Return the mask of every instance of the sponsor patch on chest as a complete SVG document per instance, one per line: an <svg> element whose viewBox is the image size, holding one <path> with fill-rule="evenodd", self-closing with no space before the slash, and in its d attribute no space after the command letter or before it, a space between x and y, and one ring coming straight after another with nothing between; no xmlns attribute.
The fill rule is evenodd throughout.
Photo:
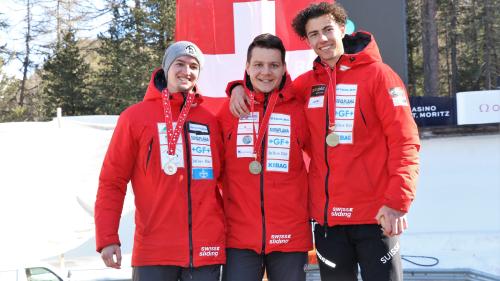
<svg viewBox="0 0 500 281"><path fill-rule="evenodd" d="M312 86L311 91L311 92L308 104L308 108L319 108L323 107L324 103L325 95L327 86L323 84L319 84L321 85L316 85Z"/></svg>
<svg viewBox="0 0 500 281"><path fill-rule="evenodd" d="M335 132L339 137L339 144L353 144L354 140L353 139L354 121L356 112L357 88L357 84L336 84L335 111Z"/></svg>
<svg viewBox="0 0 500 281"><path fill-rule="evenodd" d="M204 180L213 179L213 163L212 152L210 144L211 144L208 125L190 122L188 124L188 131L190 140L191 150L191 157L192 179L195 180Z"/></svg>

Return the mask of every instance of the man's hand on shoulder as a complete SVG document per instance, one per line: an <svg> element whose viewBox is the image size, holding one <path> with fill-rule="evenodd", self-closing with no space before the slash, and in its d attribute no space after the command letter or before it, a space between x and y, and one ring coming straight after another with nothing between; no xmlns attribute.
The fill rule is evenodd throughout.
<svg viewBox="0 0 500 281"><path fill-rule="evenodd" d="M121 262L122 258L120 246L116 244L112 244L103 248L101 252L101 257L107 267L109 267L119 269L121 268ZM116 255L116 261L114 258Z"/></svg>
<svg viewBox="0 0 500 281"><path fill-rule="evenodd" d="M239 85L236 85L231 91L230 103L229 105L231 113L236 117L241 117L246 116L249 114L249 110L248 105L250 103L250 99L245 93L243 86Z"/></svg>
<svg viewBox="0 0 500 281"><path fill-rule="evenodd" d="M385 235L390 236L395 236L401 234L408 228L408 224L407 220L406 213L393 209L384 205L379 210L375 218L382 227Z"/></svg>

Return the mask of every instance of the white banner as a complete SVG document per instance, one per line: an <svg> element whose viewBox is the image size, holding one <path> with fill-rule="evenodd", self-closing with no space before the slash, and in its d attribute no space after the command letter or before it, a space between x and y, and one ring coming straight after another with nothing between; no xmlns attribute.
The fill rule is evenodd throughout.
<svg viewBox="0 0 500 281"><path fill-rule="evenodd" d="M457 121L458 125L475 124L500 123L500 90L490 90L487 91L460 92L456 94L457 110Z"/></svg>

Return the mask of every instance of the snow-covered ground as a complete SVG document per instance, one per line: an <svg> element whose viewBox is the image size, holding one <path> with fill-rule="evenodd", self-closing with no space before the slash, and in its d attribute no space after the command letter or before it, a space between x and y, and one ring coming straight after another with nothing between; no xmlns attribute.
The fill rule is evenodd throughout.
<svg viewBox="0 0 500 281"><path fill-rule="evenodd" d="M0 123L0 265L44 259L55 263L63 253L66 267L72 269L75 277L92 274L103 277L130 276L130 255L133 238L133 202L131 194L127 196L120 232L125 256L124 267L121 271L105 270L94 249L94 226L91 214L95 197L99 172L116 117L63 118L60 129L57 122ZM431 256L439 259L438 268L470 268L500 276L500 134L492 135L422 139L421 160L421 170L417 196L409 215L410 228L401 238L402 255ZM416 268L417 266L404 262L405 268ZM413 259L426 264L427 260Z"/></svg>

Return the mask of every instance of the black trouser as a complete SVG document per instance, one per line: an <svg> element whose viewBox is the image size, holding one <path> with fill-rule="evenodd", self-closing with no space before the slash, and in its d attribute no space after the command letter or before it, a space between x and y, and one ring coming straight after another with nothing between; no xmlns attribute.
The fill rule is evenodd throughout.
<svg viewBox="0 0 500 281"><path fill-rule="evenodd" d="M223 281L261 281L266 270L267 274L267 279L270 281L306 281L305 267L307 263L307 252L273 252L266 255L259 254L251 250L228 248L226 251L227 260L223 272Z"/></svg>
<svg viewBox="0 0 500 281"><path fill-rule="evenodd" d="M191 269L175 266L165 266L162 265L158 266L139 266L133 268L133 281L220 281L220 275L221 265L213 265L197 267Z"/></svg>
<svg viewBox="0 0 500 281"><path fill-rule="evenodd" d="M326 227L327 234L325 238L325 228L318 224L317 223L314 230L315 242L321 279L323 281L353 281L357 280L358 268L358 263L361 270L361 276L364 281L396 281L403 280L398 236L392 237L385 236L379 225L345 225L330 227Z"/></svg>

